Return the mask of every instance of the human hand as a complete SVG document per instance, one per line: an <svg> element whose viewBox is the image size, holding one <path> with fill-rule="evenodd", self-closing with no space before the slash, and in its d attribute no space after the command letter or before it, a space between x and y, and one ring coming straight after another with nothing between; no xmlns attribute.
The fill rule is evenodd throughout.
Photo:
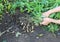
<svg viewBox="0 0 60 42"><path fill-rule="evenodd" d="M50 14L50 11L49 11L42 13L43 18L43 22L41 24L43 25L47 25L52 21L51 18L48 18Z"/></svg>
<svg viewBox="0 0 60 42"><path fill-rule="evenodd" d="M50 18L43 18L43 22L39 24L43 25L47 25L52 22L52 19Z"/></svg>
<svg viewBox="0 0 60 42"><path fill-rule="evenodd" d="M43 18L43 22L39 24L44 25L48 25L51 21L51 19L47 17L50 15L48 12L44 12L43 14L42 12L42 16L45 18Z"/></svg>
<svg viewBox="0 0 60 42"><path fill-rule="evenodd" d="M53 9L49 10L46 12L42 13L43 18L43 22L40 24L47 25L51 22L58 24L60 24L60 20L56 20L54 19L48 18L49 15L55 12L60 12L60 6L58 7L57 7Z"/></svg>
<svg viewBox="0 0 60 42"><path fill-rule="evenodd" d="M46 12L42 13L42 16L48 17L50 14L49 12Z"/></svg>

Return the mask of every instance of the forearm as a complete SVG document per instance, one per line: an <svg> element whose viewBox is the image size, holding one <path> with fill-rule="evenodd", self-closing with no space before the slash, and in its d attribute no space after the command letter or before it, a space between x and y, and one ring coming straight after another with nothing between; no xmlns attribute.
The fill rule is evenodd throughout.
<svg viewBox="0 0 60 42"><path fill-rule="evenodd" d="M47 17L51 14L57 12L59 12L60 10L60 6L55 8L54 8L46 12L43 13L42 12L43 16Z"/></svg>
<svg viewBox="0 0 60 42"><path fill-rule="evenodd" d="M46 12L49 14L49 15L56 12L60 12L60 6L58 7L57 7Z"/></svg>
<svg viewBox="0 0 60 42"><path fill-rule="evenodd" d="M51 19L52 24L53 23L60 24L60 20Z"/></svg>
<svg viewBox="0 0 60 42"><path fill-rule="evenodd" d="M39 24L48 25L49 23L53 23L60 24L60 20L58 20L50 18L44 18L42 23Z"/></svg>

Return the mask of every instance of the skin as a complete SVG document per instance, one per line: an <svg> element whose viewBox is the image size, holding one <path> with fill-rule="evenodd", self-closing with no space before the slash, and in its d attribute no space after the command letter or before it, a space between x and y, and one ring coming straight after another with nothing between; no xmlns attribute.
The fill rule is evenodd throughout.
<svg viewBox="0 0 60 42"><path fill-rule="evenodd" d="M47 25L52 22L53 23L60 24L60 20L53 19L48 17L49 15L56 12L60 12L60 6L58 7L57 7L47 11L47 12L42 13L42 15L46 17L47 18L44 18L42 23L39 24L43 25Z"/></svg>

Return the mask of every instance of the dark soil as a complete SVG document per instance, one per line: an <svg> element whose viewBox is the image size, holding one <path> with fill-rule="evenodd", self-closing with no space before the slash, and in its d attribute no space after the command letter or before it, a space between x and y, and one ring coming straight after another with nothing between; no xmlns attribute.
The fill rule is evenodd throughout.
<svg viewBox="0 0 60 42"><path fill-rule="evenodd" d="M6 13L3 15L3 18L0 25L0 32L2 32L4 34L0 35L0 42L60 42L60 37L59 36L57 36L56 37L52 33L46 31L44 29L42 29L42 26L35 26L34 24L29 22L27 19L29 19L29 18L26 18L29 15L25 13L25 14L24 13L22 14L22 13L19 13L19 11L18 10L16 11L15 15L10 15L11 14ZM27 32L27 28L25 28L23 29L23 27L26 24L26 26L25 27L27 26L28 23L30 24L28 28L29 28ZM18 37L16 37L16 33L19 32L20 34L18 35ZM32 30L31 26L32 27L32 25L34 26L34 29ZM44 34L42 36L39 36L40 34ZM25 23L23 25L20 24ZM34 30L34 32L30 32ZM26 19L25 19L26 18Z"/></svg>

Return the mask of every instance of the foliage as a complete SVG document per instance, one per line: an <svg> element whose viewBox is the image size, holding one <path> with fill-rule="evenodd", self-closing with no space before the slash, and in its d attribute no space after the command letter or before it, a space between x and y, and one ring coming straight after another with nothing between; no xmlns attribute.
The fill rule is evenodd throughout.
<svg viewBox="0 0 60 42"><path fill-rule="evenodd" d="M4 7L2 3L0 3L0 20L2 20L3 9Z"/></svg>
<svg viewBox="0 0 60 42"><path fill-rule="evenodd" d="M2 3L0 3L0 15L3 11L3 9L4 7Z"/></svg>

